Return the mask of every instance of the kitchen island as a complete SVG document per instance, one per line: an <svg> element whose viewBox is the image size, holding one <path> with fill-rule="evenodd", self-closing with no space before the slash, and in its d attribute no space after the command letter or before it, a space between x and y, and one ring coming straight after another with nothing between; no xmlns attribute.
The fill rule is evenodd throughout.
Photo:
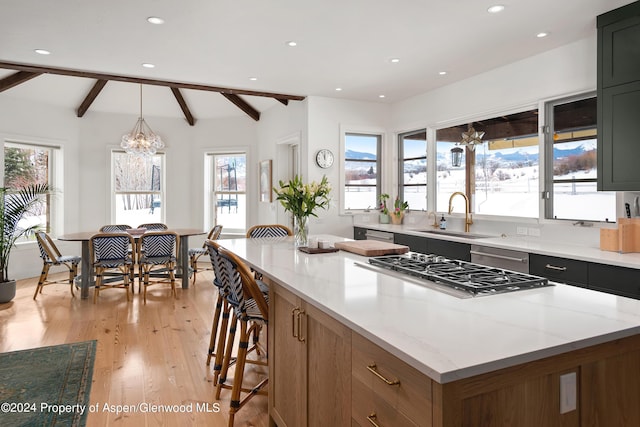
<svg viewBox="0 0 640 427"><path fill-rule="evenodd" d="M345 252L308 254L297 251L289 238L282 240L240 239L219 241L261 273L271 285L269 337L270 389L270 418L278 425L368 425L371 421L386 425L458 426L526 425L640 425L640 345L640 301L565 285L561 285L490 296L461 299L406 280L366 268L367 258ZM395 385L394 378L404 375L406 379ZM377 380L383 376L389 383Z"/></svg>

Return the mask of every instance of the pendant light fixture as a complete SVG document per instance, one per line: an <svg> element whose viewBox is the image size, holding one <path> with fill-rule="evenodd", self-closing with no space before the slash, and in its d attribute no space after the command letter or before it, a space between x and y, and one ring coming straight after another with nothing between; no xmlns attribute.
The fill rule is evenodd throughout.
<svg viewBox="0 0 640 427"><path fill-rule="evenodd" d="M121 146L125 151L126 153L139 156L150 156L155 154L158 149L164 148L164 144L159 136L155 134L144 120L142 110L142 85L140 85L140 115L132 131L122 137Z"/></svg>
<svg viewBox="0 0 640 427"><path fill-rule="evenodd" d="M486 132L477 132L470 123L467 132L462 132L462 140L460 144L466 146L468 149L473 151L475 148L475 146L483 143L482 139L485 133Z"/></svg>

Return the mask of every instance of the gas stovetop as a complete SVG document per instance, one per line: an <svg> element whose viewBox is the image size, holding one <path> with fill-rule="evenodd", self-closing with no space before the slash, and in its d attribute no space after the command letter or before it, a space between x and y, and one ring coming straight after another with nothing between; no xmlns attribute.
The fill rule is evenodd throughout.
<svg viewBox="0 0 640 427"><path fill-rule="evenodd" d="M545 278L508 270L476 264L464 261L448 259L444 257L435 255L411 252L404 255L394 255L375 257L368 259L371 265L394 271L404 275L408 275L427 280L476 296L492 295L502 293L547 286L553 286Z"/></svg>

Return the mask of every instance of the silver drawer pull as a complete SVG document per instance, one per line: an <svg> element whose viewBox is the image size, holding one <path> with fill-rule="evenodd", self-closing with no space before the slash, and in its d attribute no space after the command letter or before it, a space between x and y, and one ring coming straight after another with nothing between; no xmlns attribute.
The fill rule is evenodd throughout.
<svg viewBox="0 0 640 427"><path fill-rule="evenodd" d="M376 412L372 413L368 416L367 415L367 419L373 426L377 427L380 427L377 423L376 421L377 417Z"/></svg>
<svg viewBox="0 0 640 427"><path fill-rule="evenodd" d="M526 262L526 259L501 255L476 251L471 250L470 253L474 255L478 255L485 256L489 258L494 258L506 260L511 261L522 262Z"/></svg>
<svg viewBox="0 0 640 427"><path fill-rule="evenodd" d="M393 381L386 378L377 371L377 366L375 363L367 366L367 369L376 376L383 381L388 385L392 386L396 385L400 385L400 381L398 380L393 380Z"/></svg>
<svg viewBox="0 0 640 427"><path fill-rule="evenodd" d="M545 267L545 268L558 271L566 271L567 269L567 267L563 267L555 266L548 264Z"/></svg>

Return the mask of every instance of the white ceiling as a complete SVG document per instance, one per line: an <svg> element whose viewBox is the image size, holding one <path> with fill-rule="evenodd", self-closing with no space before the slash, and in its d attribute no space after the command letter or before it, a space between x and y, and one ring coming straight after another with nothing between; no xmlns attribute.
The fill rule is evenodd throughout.
<svg viewBox="0 0 640 427"><path fill-rule="evenodd" d="M319 96L392 103L594 34L597 15L632 2L628 0L327 0L318 1L284 0L54 0L0 0L0 61L22 63L304 96ZM94 80L74 77L43 75L3 92L1 96L33 99L75 110L93 86ZM137 114L139 107L139 86L130 83L108 82L89 110ZM218 93L182 90L195 119L246 115ZM144 115L179 117L183 115L169 88L144 86ZM246 101L260 111L282 104L270 98L243 96ZM500 14L488 14L487 7L501 3L507 7ZM159 16L167 21L162 25L151 25L145 19L150 16ZM38 48L50 50L52 55L42 56L33 52ZM16 71L0 69L0 80ZM154 69L142 68L144 62L156 64ZM299 43L295 48L285 45L290 39ZM536 33L549 32L549 37L537 38ZM391 58L399 58L399 63L390 63Z"/></svg>

